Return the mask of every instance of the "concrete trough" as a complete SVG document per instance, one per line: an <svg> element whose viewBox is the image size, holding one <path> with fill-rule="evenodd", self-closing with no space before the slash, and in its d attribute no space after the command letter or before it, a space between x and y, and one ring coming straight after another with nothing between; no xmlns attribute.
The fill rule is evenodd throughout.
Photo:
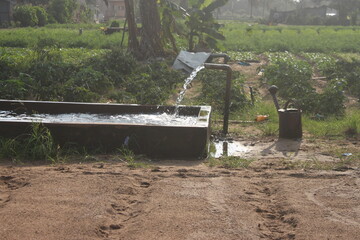
<svg viewBox="0 0 360 240"><path fill-rule="evenodd" d="M61 145L71 144L77 147L91 149L101 149L109 151L119 148L125 145L138 154L144 154L150 157L178 159L183 158L203 158L207 156L208 152L208 146L210 135L210 122L211 106L179 106L179 116L188 116L195 117L195 124L188 125L184 125L138 123L118 123L113 121L91 122L93 121L81 122L63 121L59 122L55 121L41 121L43 125L49 129L55 141ZM174 106L158 106L136 105L91 103L55 102L35 101L11 100L0 100L0 111L8 111L14 114L47 114L56 116L59 114L66 114L79 113L109 115L138 114L161 114L163 113L172 114L176 111ZM33 120L26 119L14 120L4 118L0 118L0 135L4 137L15 137L23 134L29 131Z"/></svg>

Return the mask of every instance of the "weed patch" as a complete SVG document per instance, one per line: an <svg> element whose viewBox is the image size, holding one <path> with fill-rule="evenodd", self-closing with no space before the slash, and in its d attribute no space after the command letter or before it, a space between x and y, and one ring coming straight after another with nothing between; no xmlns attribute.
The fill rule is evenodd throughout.
<svg viewBox="0 0 360 240"><path fill-rule="evenodd" d="M230 156L228 157L214 158L210 158L207 160L207 164L211 167L216 167L233 168L231 169L238 168L248 168L249 166L254 160L241 158L240 157Z"/></svg>

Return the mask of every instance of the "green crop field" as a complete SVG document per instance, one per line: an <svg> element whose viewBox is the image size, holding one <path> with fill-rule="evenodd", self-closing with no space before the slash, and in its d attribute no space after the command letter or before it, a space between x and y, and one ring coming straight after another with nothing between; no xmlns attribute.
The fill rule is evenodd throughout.
<svg viewBox="0 0 360 240"><path fill-rule="evenodd" d="M232 22L224 22L223 32L226 37L224 44L226 50L253 51L259 53L267 51L277 52L281 51L300 52L320 52L324 53L331 52L360 52L360 27L316 26L267 26L255 24L243 24Z"/></svg>
<svg viewBox="0 0 360 240"><path fill-rule="evenodd" d="M340 52L360 52L360 27L319 26L270 26L255 24L246 24L233 21L224 21L222 31L226 38L222 43L224 51L249 51L259 53L268 51L273 52L281 52L285 51L296 52L315 52L319 53ZM104 25L85 24L63 25L56 24L40 28L26 28L4 29L0 30L0 46L5 47L22 47L24 48L36 46L39 42L44 45L54 45L64 48L76 48L107 49L119 46L122 38L122 33L117 33L106 35L99 29ZM185 37L176 36L179 47L185 48ZM83 34L79 34L79 28L83 28ZM124 46L127 42L125 37Z"/></svg>

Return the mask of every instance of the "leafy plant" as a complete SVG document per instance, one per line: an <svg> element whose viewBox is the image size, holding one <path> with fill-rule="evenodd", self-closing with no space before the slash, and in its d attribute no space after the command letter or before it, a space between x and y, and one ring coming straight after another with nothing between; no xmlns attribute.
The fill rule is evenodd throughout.
<svg viewBox="0 0 360 240"><path fill-rule="evenodd" d="M101 72L95 70L90 67L86 67L88 68L84 68L80 69L77 73L75 73L73 77L69 79L67 84L72 84L70 85L81 87L93 92L100 94L103 94L107 92L112 88L113 84L109 78Z"/></svg>
<svg viewBox="0 0 360 240"><path fill-rule="evenodd" d="M360 76L360 60L358 59L352 58L348 60L342 59L341 58L338 62L337 60L335 67L331 69L327 72L327 74L330 78L337 79L341 79L345 80L347 84L347 88L346 88L351 95L356 96L359 100L360 102L360 84L359 80Z"/></svg>
<svg viewBox="0 0 360 240"><path fill-rule="evenodd" d="M37 9L33 7L30 5L20 5L16 7L15 7L13 15L15 21L19 22L22 27L34 26L38 25L39 21L38 17L37 16Z"/></svg>
<svg viewBox="0 0 360 240"><path fill-rule="evenodd" d="M48 22L48 14L44 8L40 6L34 6L33 8L35 9L36 13L36 14L38 21L37 25L40 26L45 26Z"/></svg>
<svg viewBox="0 0 360 240"><path fill-rule="evenodd" d="M215 111L222 112L224 111L225 95L225 89L227 78L226 73L214 70L204 70L198 74L199 81L202 81L202 92L198 100L202 104L208 104L212 106ZM246 96L244 92L243 86L244 82L244 76L240 75L237 71L233 73L231 92L230 101L230 110L233 111L243 109L250 104L249 100Z"/></svg>
<svg viewBox="0 0 360 240"><path fill-rule="evenodd" d="M317 105L315 109L316 113L327 115L340 115L344 114L345 108L344 101L345 103L345 98L344 91L346 87L346 81L339 79L333 79L324 90L324 92L315 96L318 100Z"/></svg>
<svg viewBox="0 0 360 240"><path fill-rule="evenodd" d="M24 143L24 154L26 154L26 157L30 157L30 158L35 160L37 159L41 160L42 159L49 160L56 155L56 145L53 139L49 130L40 123L33 123L31 126L31 131L29 135L27 137Z"/></svg>
<svg viewBox="0 0 360 240"><path fill-rule="evenodd" d="M47 160L54 161L59 149L57 147L53 139L49 130L44 126L40 123L32 123L29 130L29 133L24 134L12 139L1 138L0 143L0 153L1 157L6 158L17 159L17 158L33 160Z"/></svg>
<svg viewBox="0 0 360 240"><path fill-rule="evenodd" d="M24 99L26 92L25 83L19 79L11 79L7 80L0 80L0 96L4 99Z"/></svg>
<svg viewBox="0 0 360 240"><path fill-rule="evenodd" d="M144 104L161 104L165 102L168 98L169 94L174 90L178 83L183 82L183 76L178 72L169 68L165 63L157 62L152 62L152 63L139 67L133 74L128 76L123 86L126 90L126 92L130 93L135 96L137 103Z"/></svg>
<svg viewBox="0 0 360 240"><path fill-rule="evenodd" d="M216 22L212 15L213 11L222 6L226 4L229 0L213 0L209 1L203 0L190 0L189 3L191 7L189 14L187 18L185 24L189 27L188 42L188 47L189 51L194 51L195 47L200 48L204 48L211 47L209 48L219 49L219 45L217 44L217 40L225 40L225 36L221 34L219 30L221 25ZM194 39L197 38L197 41Z"/></svg>
<svg viewBox="0 0 360 240"><path fill-rule="evenodd" d="M228 156L230 157L222 157L217 159L215 158L210 158L208 161L208 165L211 167L215 167L215 166L227 168L248 168L249 166L254 160L237 157L233 156Z"/></svg>
<svg viewBox="0 0 360 240"><path fill-rule="evenodd" d="M53 21L60 23L67 23L72 22L72 18L73 14L77 7L77 4L75 0L51 0L49 3L48 10L50 14Z"/></svg>

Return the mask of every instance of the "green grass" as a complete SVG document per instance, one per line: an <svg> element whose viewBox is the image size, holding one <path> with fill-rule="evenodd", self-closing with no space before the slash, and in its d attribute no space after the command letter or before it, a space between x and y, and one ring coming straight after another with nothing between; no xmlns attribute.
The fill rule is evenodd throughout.
<svg viewBox="0 0 360 240"><path fill-rule="evenodd" d="M348 110L343 117L333 117L328 119L322 120L315 120L310 117L305 115L302 119L303 125L303 129L305 130L315 137L338 137L342 138L349 137L355 137L360 135L360 110L357 109L353 110Z"/></svg>
<svg viewBox="0 0 360 240"><path fill-rule="evenodd" d="M141 168L149 168L153 167L144 157L140 155L136 155L134 152L129 149L125 147L123 147L118 149L118 155L116 155L116 159L121 161L126 162L127 166L132 169Z"/></svg>
<svg viewBox="0 0 360 240"><path fill-rule="evenodd" d="M288 168L292 169L315 170L332 170L341 171L346 170L349 168L360 168L360 153L353 152L351 156L344 156L343 153L348 153L349 149L337 148L338 149L333 149L328 152L328 154L338 159L335 161L321 161L315 157L311 159L307 160L298 160L296 161L288 159L284 159L282 162L282 165Z"/></svg>
<svg viewBox="0 0 360 240"><path fill-rule="evenodd" d="M103 55L110 50L98 49L71 48L53 48L46 50L50 53L59 53L65 63L74 64L79 64L88 60L94 57ZM0 47L0 59L10 63L11 63L14 68L21 68L30 62L34 60L36 51L30 48L20 48Z"/></svg>
<svg viewBox="0 0 360 240"><path fill-rule="evenodd" d="M323 53L334 52L360 52L360 27L320 26L269 26L257 24L251 25L234 21L221 21L226 25L222 30L226 39L222 44L227 51L241 51L261 53L267 51L274 52L278 51L281 52L288 51L296 53L303 52L319 52ZM28 28L0 29L0 46L15 47L34 47L40 39L52 39L59 46L63 48L76 48L80 47L94 49L104 49L114 47L120 45L122 33L116 33L109 35L103 34L100 28L105 26L100 24L53 24L40 28ZM187 44L187 39L183 36L175 35L179 48L186 48ZM79 36L79 28L83 28L83 34ZM127 44L127 34L124 43Z"/></svg>
<svg viewBox="0 0 360 240"><path fill-rule="evenodd" d="M39 160L43 160L52 162L56 162L56 158L59 150L51 135L49 130L40 123L33 123L29 133L25 133L15 138L4 138L0 139L0 157L3 159L10 159L16 161L20 159Z"/></svg>
<svg viewBox="0 0 360 240"><path fill-rule="evenodd" d="M0 29L0 46L5 47L13 47L30 48L36 46L40 40L44 40L44 39L61 48L76 48L103 49L107 49L120 46L122 34L120 33L114 33L110 35L106 35L99 29L84 29L82 35L79 35L79 30L70 28L19 28L15 29ZM128 41L125 39L124 44Z"/></svg>
<svg viewBox="0 0 360 240"><path fill-rule="evenodd" d="M238 157L232 156L227 156L229 157L213 158L209 158L207 161L207 165L211 167L222 167L231 169L242 168L248 168L249 166L254 160L250 159L246 159Z"/></svg>

